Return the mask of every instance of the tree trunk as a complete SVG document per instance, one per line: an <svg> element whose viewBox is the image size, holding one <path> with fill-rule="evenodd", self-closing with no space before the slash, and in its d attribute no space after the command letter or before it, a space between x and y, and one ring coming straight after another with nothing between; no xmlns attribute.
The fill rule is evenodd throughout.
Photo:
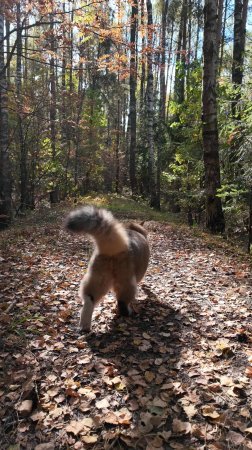
<svg viewBox="0 0 252 450"><path fill-rule="evenodd" d="M205 182L206 210L206 228L212 232L223 232L225 228L225 222L220 198L216 196L218 188L220 187L220 173L219 150L217 112L216 89L216 80L218 59L217 38L217 4L216 0L206 0L204 10L204 27L203 50L203 57L204 61L203 70L203 84L202 105L203 135L203 152L204 160Z"/></svg>
<svg viewBox="0 0 252 450"><path fill-rule="evenodd" d="M217 46L218 58L220 54L221 39L222 37L222 25L223 7L223 0L218 0L218 9L217 26Z"/></svg>
<svg viewBox="0 0 252 450"><path fill-rule="evenodd" d="M136 33L137 25L138 5L137 1L132 4L131 15L130 49L130 108L129 115L130 137L129 162L129 169L131 190L133 195L137 194L136 177L136 96L137 74L136 51Z"/></svg>
<svg viewBox="0 0 252 450"><path fill-rule="evenodd" d="M252 241L252 186L250 187L249 196L249 216L248 233L248 253L252 252L251 251Z"/></svg>
<svg viewBox="0 0 252 450"><path fill-rule="evenodd" d="M52 157L52 161L56 163L56 102L56 87L55 64L55 59L54 55L55 49L55 40L54 33L53 16L51 13L50 18L50 49L52 53L50 59L50 71L49 75L50 89L50 109L49 113L50 119L50 130ZM59 195L57 183L57 180L52 180L54 187L50 194L50 200L51 204L57 203L59 199Z"/></svg>
<svg viewBox="0 0 252 450"><path fill-rule="evenodd" d="M144 107L144 103L145 85L145 78L146 74L145 65L145 56L143 52L142 51L141 60L141 70L140 89L140 113L142 114ZM146 48L145 47L145 38L143 30L144 30L144 19L145 15L144 6L144 0L141 0L141 21L142 41L142 49Z"/></svg>
<svg viewBox="0 0 252 450"><path fill-rule="evenodd" d="M160 189L161 165L161 158L162 150L164 146L166 141L165 136L165 130L166 108L166 78L165 80L166 72L166 54L167 42L166 38L167 22L167 17L169 0L165 0L163 4L162 12L161 27L161 54L160 77L160 93L159 116L159 127L160 133L157 151L157 180L156 207L160 210L160 198L161 194Z"/></svg>
<svg viewBox="0 0 252 450"><path fill-rule="evenodd" d="M245 39L246 33L247 10L248 8L248 0L235 0L234 19L234 38L233 51L232 74L232 81L235 91L234 98L232 102L232 112L235 117L237 105L241 97L241 87L243 78L244 64Z"/></svg>
<svg viewBox="0 0 252 450"><path fill-rule="evenodd" d="M1 3L0 5L0 229L7 227L11 221L12 212L11 197L11 174L9 154L9 145L8 122L8 100L7 91L6 72L4 69L5 64L4 55L4 17Z"/></svg>
<svg viewBox="0 0 252 450"><path fill-rule="evenodd" d="M224 12L224 16L222 28L221 33L221 39L219 44L220 46L219 53L219 62L218 73L221 74L223 62L224 49L225 41L226 24L227 20L228 2L228 0L225 0Z"/></svg>
<svg viewBox="0 0 252 450"><path fill-rule="evenodd" d="M181 12L179 31L178 37L177 52L176 61L175 82L174 86L175 100L179 104L183 104L185 97L185 77L186 73L185 69L186 51L186 36L187 14L187 0L183 0Z"/></svg>
<svg viewBox="0 0 252 450"><path fill-rule="evenodd" d="M17 45L16 74L16 82L17 104L17 120L19 141L20 155L20 209L25 210L28 206L28 184L27 161L27 152L24 135L23 128L22 111L23 107L22 103L22 91L21 93L22 85L22 40L21 17L21 12L20 1L17 4Z"/></svg>
<svg viewBox="0 0 252 450"><path fill-rule="evenodd" d="M121 125L121 101L119 95L118 96L117 101L117 109L116 128L116 132L115 153L116 170L115 177L115 187L116 193L119 193L120 173L120 152L119 154L120 149L120 145ZM118 93L119 94L120 85L119 80L119 73L118 75Z"/></svg>
<svg viewBox="0 0 252 450"><path fill-rule="evenodd" d="M152 4L151 0L146 0L147 8L148 25L147 32L148 37L147 40L148 49L147 58L147 83L146 94L147 108L146 106L147 114L147 130L148 152L148 164L149 184L150 206L154 207L158 207L157 203L156 192L155 167L154 132L154 97L153 74L153 27L152 8Z"/></svg>

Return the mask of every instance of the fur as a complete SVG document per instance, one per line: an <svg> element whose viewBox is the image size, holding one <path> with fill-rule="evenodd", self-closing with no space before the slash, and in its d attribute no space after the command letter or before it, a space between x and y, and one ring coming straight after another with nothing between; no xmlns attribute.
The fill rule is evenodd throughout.
<svg viewBox="0 0 252 450"><path fill-rule="evenodd" d="M71 212L68 216L66 220L65 226L67 230L76 233L85 233L91 236L94 240L95 244L95 248L89 264L87 272L81 282L79 293L83 303L80 319L80 329L83 331L89 331L91 326L92 315L94 308L104 295L111 289L115 292L120 314L126 316L130 315L132 311L130 305L134 301L136 292L137 284L143 277L147 269L149 258L149 247L147 239L147 232L141 225L134 223L125 226L114 218L110 212L104 209L99 209L92 206L86 206Z"/></svg>

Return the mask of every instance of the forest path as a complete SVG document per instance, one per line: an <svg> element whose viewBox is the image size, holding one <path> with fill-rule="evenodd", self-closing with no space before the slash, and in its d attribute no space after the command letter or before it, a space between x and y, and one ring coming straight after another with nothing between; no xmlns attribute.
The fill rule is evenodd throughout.
<svg viewBox="0 0 252 450"><path fill-rule="evenodd" d="M252 399L251 380L252 376L251 273L247 256L238 256L225 246L218 246L212 241L197 237L188 229L152 221L146 223L151 247L151 260L144 282L139 286L136 317L125 320L117 317L113 296L109 294L95 311L91 333L82 336L78 330L79 305L78 286L90 257L92 246L86 237L76 237L65 233L58 222L7 231L1 235L1 346L0 417L2 421L0 436L0 448L12 450L25 449L47 450L60 449L144 449L148 450L187 449L252 449Z"/></svg>

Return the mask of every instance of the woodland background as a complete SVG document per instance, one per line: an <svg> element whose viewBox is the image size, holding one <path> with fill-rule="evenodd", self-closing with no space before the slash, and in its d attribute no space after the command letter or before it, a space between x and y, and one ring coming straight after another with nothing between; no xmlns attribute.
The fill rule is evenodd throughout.
<svg viewBox="0 0 252 450"><path fill-rule="evenodd" d="M210 0L120 1L0 0L0 228L0 286L0 448L4 450L173 450L252 450L251 258L220 235L213 235L180 223L205 225L207 231L240 237L249 250L251 246L252 192L251 12L247 0ZM67 234L62 228L63 218L75 204L89 203L111 209L118 219L144 221L151 250L150 264L144 280L139 287L135 316L126 320L118 317L112 294L108 294L95 310L91 333L80 335L78 328L79 309L78 286L91 258L92 246L86 237Z"/></svg>
<svg viewBox="0 0 252 450"><path fill-rule="evenodd" d="M252 157L251 50L250 14L248 0L206 0L204 5L201 0L130 1L107 1L1 0L0 11L0 206L1 227L8 225L12 217L49 201L55 203L67 197L85 195L91 191L124 193L148 200L149 204L158 209L162 206L172 212L181 212L191 226L195 222L204 223L210 231L249 233L249 247L251 240Z"/></svg>

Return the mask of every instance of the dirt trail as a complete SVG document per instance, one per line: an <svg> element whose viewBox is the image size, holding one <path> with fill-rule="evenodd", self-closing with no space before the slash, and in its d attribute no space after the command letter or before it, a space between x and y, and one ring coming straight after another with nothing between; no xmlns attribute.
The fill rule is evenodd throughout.
<svg viewBox="0 0 252 450"><path fill-rule="evenodd" d="M79 302L77 295L79 283L91 253L91 245L85 237L80 239L66 234L56 225L29 227L20 232L10 231L2 235L1 276L1 375L0 388L1 416L0 449L23 449L49 450L58 449L144 449L148 450L175 449L252 449L252 396L251 383L252 375L251 274L248 259L238 257L226 248L217 247L208 241L194 236L188 230L154 222L147 222L151 247L151 261L145 280L139 287L136 317L125 320L117 317L113 296L109 294L95 312L91 334L80 335L78 331Z"/></svg>

